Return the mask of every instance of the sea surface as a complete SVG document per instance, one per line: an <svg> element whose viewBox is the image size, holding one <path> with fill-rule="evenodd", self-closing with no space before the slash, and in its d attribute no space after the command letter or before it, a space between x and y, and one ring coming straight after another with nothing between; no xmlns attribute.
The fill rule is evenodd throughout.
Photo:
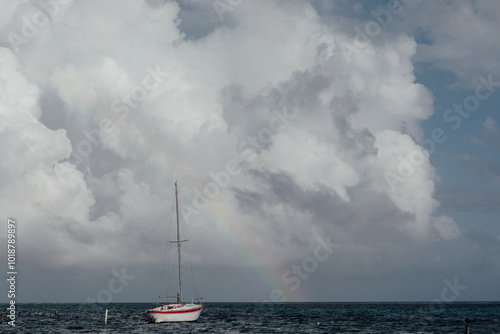
<svg viewBox="0 0 500 334"><path fill-rule="evenodd" d="M440 304L418 303L234 303L205 303L200 317L197 322L189 323L159 324L149 323L145 310L157 305L150 303L113 303L111 304L18 304L17 309L20 313L15 320L15 328L8 324L9 319L5 316L0 327L0 333L295 333L455 333L465 333L465 318L470 318L470 334L489 333L500 333L500 303L460 303ZM105 310L108 309L108 324L104 326ZM2 312L6 311L7 304L1 304ZM56 309L60 315L53 315Z"/></svg>

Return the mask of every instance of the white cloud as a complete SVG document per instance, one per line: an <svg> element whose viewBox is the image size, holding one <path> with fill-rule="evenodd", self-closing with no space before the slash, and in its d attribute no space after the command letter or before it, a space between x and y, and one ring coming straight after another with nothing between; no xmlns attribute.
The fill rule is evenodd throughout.
<svg viewBox="0 0 500 334"><path fill-rule="evenodd" d="M486 121L483 124L484 127L488 136L495 137L499 137L500 135L500 131L498 125L495 120L494 121L491 117L487 117Z"/></svg>
<svg viewBox="0 0 500 334"><path fill-rule="evenodd" d="M3 143L1 150L2 161L0 165L1 175L1 197L0 206L1 210L18 219L25 227L26 239L19 242L26 248L26 254L35 254L51 244L52 237L56 238L61 235L56 226L58 221L65 221L77 224L87 222L90 206L94 205L94 199L87 186L82 173L64 161L70 155L71 146L64 129L52 131L38 121L41 114L38 103L40 89L28 81L21 73L21 67L10 50L2 48L0 52L0 79L4 86L0 94L0 111L1 123L0 134ZM49 247L49 252L60 246Z"/></svg>
<svg viewBox="0 0 500 334"><path fill-rule="evenodd" d="M240 265L233 248L216 242L228 236L266 265L294 260L314 249L318 235L334 233L356 251L351 259L373 260L368 254L380 250L383 256L385 244L399 244L398 238L428 240L457 238L459 232L450 217L433 218L438 205L433 196L436 177L428 157L415 142L423 137L419 122L433 114L433 95L415 80L412 60L418 50L413 38L403 35L371 43L348 61L341 53L341 43L352 43L351 33L324 22L308 3L297 2L247 1L231 12L231 20L199 39L186 40L179 27L180 8L176 2L167 2L163 7L137 1L69 2L51 22L15 54L5 48L0 52L2 84L0 136L7 142L2 151L0 183L8 186L0 200L0 208L34 228L22 235L28 255L48 246L51 256L30 255L39 265L92 267L158 263L165 240L163 231L173 177L180 181L184 202L211 182L210 173L224 171L229 161L237 161L241 170L215 198L208 200L208 207L190 217L197 263ZM85 140L92 149L74 167L67 162L72 149L74 154ZM273 117L282 112L293 114L279 131L272 127ZM113 128L95 143L84 134L101 132L104 119ZM62 115L62 129L52 129L40 122L42 115L48 120ZM413 161L413 169L405 176L400 175L401 159ZM388 171L400 176L395 183L387 182ZM40 96L44 96L52 102L40 109ZM364 246L367 235L374 237Z"/></svg>
<svg viewBox="0 0 500 334"><path fill-rule="evenodd" d="M451 218L444 216L441 216L433 218L435 228L439 234L439 238L446 240L456 239L461 236L462 233L456 224Z"/></svg>
<svg viewBox="0 0 500 334"><path fill-rule="evenodd" d="M393 28L406 31L412 34L420 34L423 43L419 45L415 60L419 62L429 62L444 70L449 71L457 76L459 84L469 87L474 83L473 78L479 75L486 75L494 72L500 67L497 55L500 49L499 41L495 36L500 27L500 20L497 14L500 4L493 0L467 2L461 1L439 1L435 2L419 1L405 1L405 11L401 12L400 20Z"/></svg>

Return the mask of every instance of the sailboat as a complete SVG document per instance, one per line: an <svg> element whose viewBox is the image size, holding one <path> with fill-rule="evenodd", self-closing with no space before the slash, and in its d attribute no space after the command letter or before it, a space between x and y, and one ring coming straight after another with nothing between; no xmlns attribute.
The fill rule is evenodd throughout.
<svg viewBox="0 0 500 334"><path fill-rule="evenodd" d="M150 316L150 320L155 323L168 322L180 322L195 321L198 319L203 308L201 302L195 304L194 300L188 304L184 304L183 300L182 281L181 250L181 243L188 240L180 240L179 223L178 193L177 190L177 181L175 185L176 213L177 219L177 241L171 241L177 244L179 272L179 293L175 296L160 296L160 298L175 298L177 299L176 303L170 304L165 304L152 309L147 310L147 314Z"/></svg>

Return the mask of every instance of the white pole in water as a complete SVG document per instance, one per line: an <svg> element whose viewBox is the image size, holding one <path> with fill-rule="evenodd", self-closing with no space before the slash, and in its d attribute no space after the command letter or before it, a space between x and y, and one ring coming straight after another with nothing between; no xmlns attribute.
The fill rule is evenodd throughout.
<svg viewBox="0 0 500 334"><path fill-rule="evenodd" d="M108 309L106 309L105 316L105 325L107 325L108 311Z"/></svg>

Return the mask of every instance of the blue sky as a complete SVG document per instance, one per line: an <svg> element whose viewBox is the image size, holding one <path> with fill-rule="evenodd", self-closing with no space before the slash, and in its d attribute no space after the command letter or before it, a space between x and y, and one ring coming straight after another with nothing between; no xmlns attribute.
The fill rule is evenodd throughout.
<svg viewBox="0 0 500 334"><path fill-rule="evenodd" d="M435 153L431 155L431 161L440 177L440 182L436 186L438 196L455 193L461 196L464 201L441 208L440 212L451 216L462 227L468 229L479 228L497 235L499 231L498 222L498 176L494 168L489 174L479 166L474 168L463 161L463 156L468 156L472 159L478 160L478 164L488 166L498 166L499 160L499 145L493 138L488 137L485 122L489 119L498 122L498 108L500 101L497 94L493 93L489 98L481 102L477 110L461 123L457 129L453 128L454 123L447 123L444 119L445 112L456 104L463 104L463 100L475 92L464 88L450 88L456 80L451 73L434 68L426 70L427 66L422 64L420 73L417 66L418 80L432 90L435 100L434 105L435 111L433 116L423 123L427 139L431 136L432 131L437 128L443 129L448 137L446 142L437 146ZM479 84L477 78L486 74L478 73L470 78L471 85Z"/></svg>
<svg viewBox="0 0 500 334"><path fill-rule="evenodd" d="M258 1L236 0L52 1L42 4L35 1L3 1L0 20L0 212L18 221L19 302L156 301L156 295L165 293L160 278L172 207L174 182L178 180L184 233L189 232L189 253L200 296L209 301L259 301L282 297L289 301L417 301L482 300L498 300L500 272L500 129L499 3L495 1L393 1L294 0ZM450 282L461 287L460 293L448 296ZM0 231L0 245L6 244L6 229ZM461 104L474 111L453 111ZM118 278L122 289L110 288Z"/></svg>

